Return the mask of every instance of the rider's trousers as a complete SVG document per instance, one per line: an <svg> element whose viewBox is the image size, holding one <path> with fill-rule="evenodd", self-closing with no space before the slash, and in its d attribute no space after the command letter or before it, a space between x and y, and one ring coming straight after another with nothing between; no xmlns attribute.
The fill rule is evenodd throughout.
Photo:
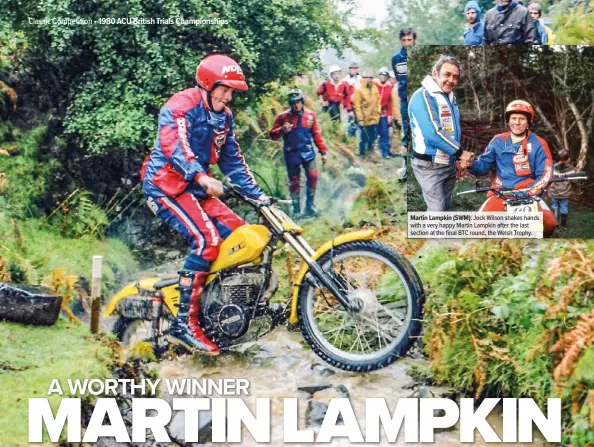
<svg viewBox="0 0 594 447"><path fill-rule="evenodd" d="M216 198L200 199L189 193L185 193L175 198L165 197L152 197L148 200L156 205L149 204L155 213L180 233L190 242L192 250L185 262L184 269L202 272L209 272L211 264L215 261L219 253L221 243L237 228L246 223L224 204Z"/></svg>

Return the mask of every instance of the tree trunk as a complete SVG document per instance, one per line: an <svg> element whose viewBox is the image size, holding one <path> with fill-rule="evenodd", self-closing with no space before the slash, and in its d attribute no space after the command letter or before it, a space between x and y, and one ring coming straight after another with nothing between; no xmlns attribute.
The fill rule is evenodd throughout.
<svg viewBox="0 0 594 447"><path fill-rule="evenodd" d="M588 143L591 131L591 125L589 129L587 125L579 111L576 104L572 100L569 96L566 99L569 106L572 112L575 117L576 121L580 134L581 139L580 146L580 151L577 160L576 170L580 171L584 171L586 164L586 160L588 149ZM590 119L589 122L588 124L591 124Z"/></svg>

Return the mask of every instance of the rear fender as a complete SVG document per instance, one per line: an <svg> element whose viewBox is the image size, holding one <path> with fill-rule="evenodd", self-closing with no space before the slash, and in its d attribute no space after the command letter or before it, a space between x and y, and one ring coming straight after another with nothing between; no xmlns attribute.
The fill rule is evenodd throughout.
<svg viewBox="0 0 594 447"><path fill-rule="evenodd" d="M128 284L113 297L107 305L102 316L107 317L112 315L116 309L118 303L129 296L134 296L151 294L155 292L154 284L163 278L151 277L152 278L147 278ZM179 290L176 284L161 289L165 304L173 316L176 315L178 308L176 305L179 301Z"/></svg>

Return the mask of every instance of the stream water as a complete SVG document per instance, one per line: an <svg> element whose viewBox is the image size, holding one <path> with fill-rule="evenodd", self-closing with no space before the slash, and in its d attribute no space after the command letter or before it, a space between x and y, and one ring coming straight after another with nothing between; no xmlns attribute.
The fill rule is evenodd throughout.
<svg viewBox="0 0 594 447"><path fill-rule="evenodd" d="M332 397L345 397L345 388L350 396L351 404L360 424L361 432L365 435L365 399L369 397L384 397L392 412L399 398L412 397L448 397L448 390L434 387L418 387L408 373L411 362L424 360L404 359L386 368L370 373L356 374L332 368L317 357L308 347L303 345L300 333L280 328L260 341L243 345L238 352L221 355L213 358L197 357L184 357L175 361L162 362L158 367L159 376L165 379L221 379L225 378L248 379L250 383L250 396L243 398L253 412L255 398L272 398L272 428L270 445L283 445L283 398L294 397L299 399L299 428L307 427L306 417L308 406L323 407ZM459 442L459 433L456 427L450 430L436 433L433 445L446 447L463 445ZM500 415L493 411L488 421L500 437L503 429ZM536 431L533 443L513 443L515 447L547 445L540 434ZM332 387L312 395L298 389L302 387L328 385ZM241 445L251 446L258 445L245 428ZM365 445L406 445L401 432L396 444L388 443L384 436L382 443ZM351 445L347 439L335 438L333 443L329 444L334 446ZM176 423L171 429L172 434L183 433L183 424ZM488 446L477 433L474 446ZM172 398L163 385L161 392L166 400ZM316 431L316 424L310 427Z"/></svg>

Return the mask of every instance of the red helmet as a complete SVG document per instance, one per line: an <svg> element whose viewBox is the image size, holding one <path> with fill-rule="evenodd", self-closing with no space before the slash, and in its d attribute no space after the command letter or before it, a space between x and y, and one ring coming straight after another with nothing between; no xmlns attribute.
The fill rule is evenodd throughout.
<svg viewBox="0 0 594 447"><path fill-rule="evenodd" d="M199 86L210 92L218 85L224 85L235 89L244 91L248 90L248 86L246 82L241 68L238 63L231 58L227 56L215 54L208 56L201 61L197 68L196 75L196 80Z"/></svg>
<svg viewBox="0 0 594 447"><path fill-rule="evenodd" d="M505 118L506 122L508 122L511 114L517 113L524 114L528 118L530 125L534 121L535 113L534 108L527 101L521 100L513 100L507 107L505 113Z"/></svg>

